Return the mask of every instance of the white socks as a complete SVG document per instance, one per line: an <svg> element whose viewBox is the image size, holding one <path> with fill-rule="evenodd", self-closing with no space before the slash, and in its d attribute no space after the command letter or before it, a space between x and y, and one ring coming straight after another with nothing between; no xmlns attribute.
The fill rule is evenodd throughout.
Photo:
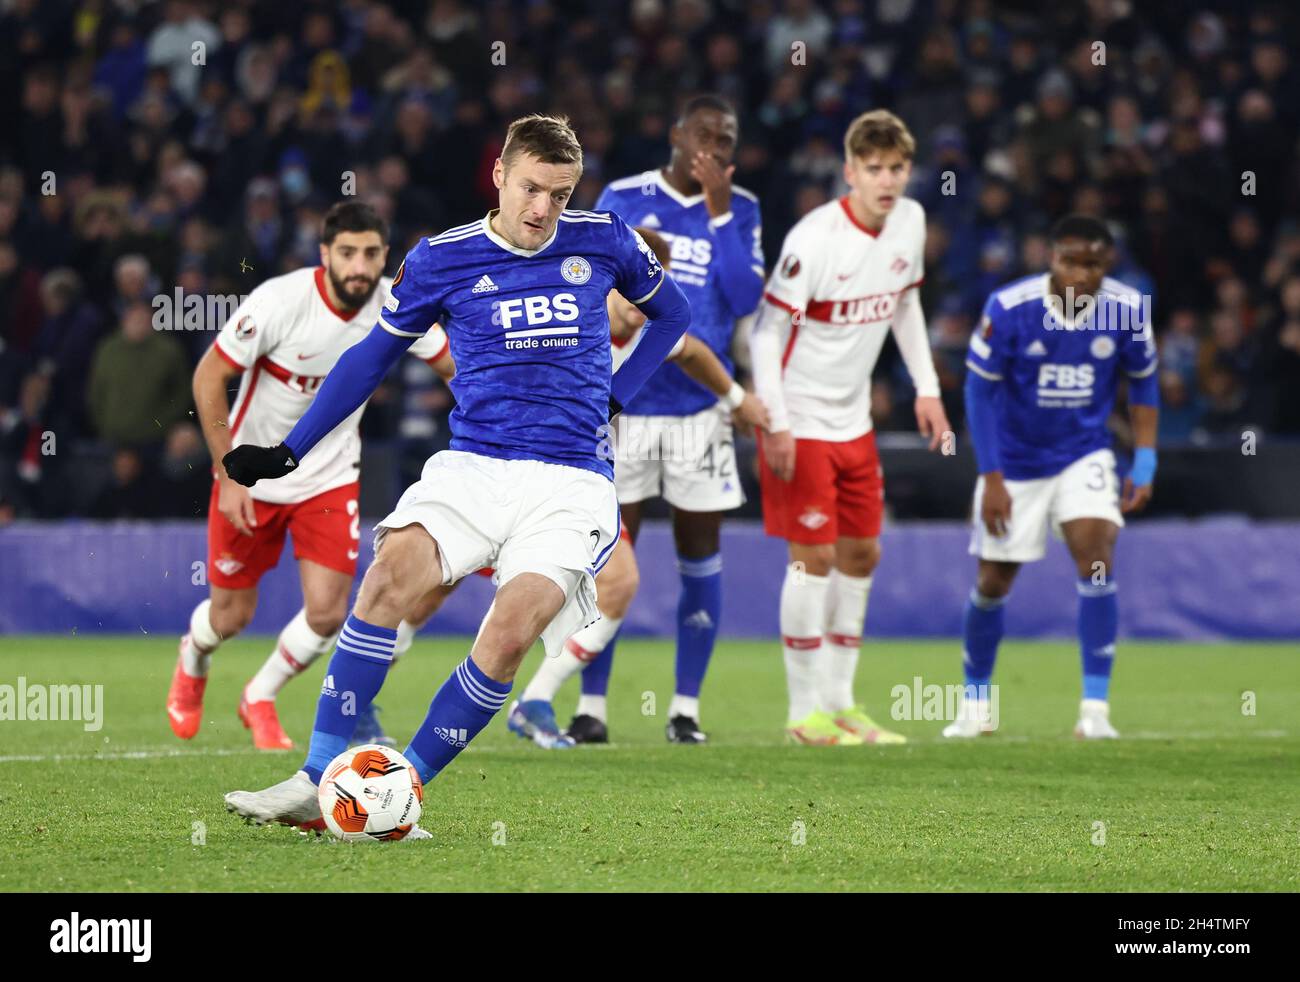
<svg viewBox="0 0 1300 982"><path fill-rule="evenodd" d="M830 577L809 575L791 564L787 568L781 591L780 606L780 621L790 705L789 720L793 723L803 719L818 708L818 660L827 657L821 651L826 614L826 606Z"/></svg>
<svg viewBox="0 0 1300 982"><path fill-rule="evenodd" d="M246 687L245 696L249 702L273 700L287 681L301 672L319 657L331 649L338 635L320 636L309 627L305 610L299 611L280 633L276 648Z"/></svg>
<svg viewBox="0 0 1300 982"><path fill-rule="evenodd" d="M392 663L396 663L398 659L407 653L411 647L415 636L420 626L411 625L407 620L402 619L396 629L397 635L392 658Z"/></svg>
<svg viewBox="0 0 1300 982"><path fill-rule="evenodd" d="M592 695L582 694L575 710L575 715L585 715L590 716L602 722L606 722L606 697L601 695Z"/></svg>
<svg viewBox="0 0 1300 982"><path fill-rule="evenodd" d="M542 662L520 697L521 701L540 700L551 702L565 681L582 669L589 659L583 659L574 648L574 639L570 638L555 657L543 657Z"/></svg>
<svg viewBox="0 0 1300 982"><path fill-rule="evenodd" d="M587 654L585 661L594 660L612 640L623 623L624 618L613 618L603 614L598 620L575 633L570 640Z"/></svg>
<svg viewBox="0 0 1300 982"><path fill-rule="evenodd" d="M209 614L211 603L210 599L204 599L192 612L189 632L190 644L181 646L182 664L183 671L191 677L205 678L209 673L211 653L220 645L222 639L211 626Z"/></svg>
<svg viewBox="0 0 1300 982"><path fill-rule="evenodd" d="M826 650L820 661L820 700L822 709L833 713L852 708L855 704L853 685L858 659L872 577L850 577L839 571L832 571L827 601L825 640Z"/></svg>
<svg viewBox="0 0 1300 982"><path fill-rule="evenodd" d="M679 715L685 716L699 723L699 697L691 697L675 693L671 702L668 715L669 720Z"/></svg>
<svg viewBox="0 0 1300 982"><path fill-rule="evenodd" d="M572 635L555 658L543 658L542 663L520 697L521 701L540 699L551 702L566 681L599 655L614 637L624 619L603 616L595 622ZM604 697L599 697L601 701L599 719L604 720ZM580 705L578 712L583 712Z"/></svg>

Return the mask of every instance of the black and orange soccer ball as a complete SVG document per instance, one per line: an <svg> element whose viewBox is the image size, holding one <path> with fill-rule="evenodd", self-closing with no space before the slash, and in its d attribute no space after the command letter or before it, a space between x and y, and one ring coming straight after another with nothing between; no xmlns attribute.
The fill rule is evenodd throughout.
<svg viewBox="0 0 1300 982"><path fill-rule="evenodd" d="M354 842L396 841L404 838L418 822L422 808L422 782L414 767L396 750L376 744L368 744L346 750L332 761L325 770L318 791L322 815L328 828L341 840Z"/></svg>

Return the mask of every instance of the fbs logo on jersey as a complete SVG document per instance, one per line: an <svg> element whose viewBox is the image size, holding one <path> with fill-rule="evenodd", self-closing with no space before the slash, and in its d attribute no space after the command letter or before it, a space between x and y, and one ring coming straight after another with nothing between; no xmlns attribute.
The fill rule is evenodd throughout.
<svg viewBox="0 0 1300 982"><path fill-rule="evenodd" d="M590 280L592 272L591 266L585 258L578 256L570 256L562 262L561 274L567 282L576 285L583 285Z"/></svg>
<svg viewBox="0 0 1300 982"><path fill-rule="evenodd" d="M494 309L493 321L500 324L506 332L506 337L512 337L511 330L516 320L522 317L530 328L553 322L568 324L577 321L579 310L575 294L565 292L551 296L531 296L491 302ZM578 333L577 327L552 329L553 333Z"/></svg>
<svg viewBox="0 0 1300 982"><path fill-rule="evenodd" d="M1037 395L1039 408L1083 408L1091 402L1095 377L1094 366L1090 364L1075 365L1044 363L1039 367Z"/></svg>
<svg viewBox="0 0 1300 982"><path fill-rule="evenodd" d="M698 239L686 235L661 232L662 237L669 243L672 264L676 267L682 264L686 264L703 267L711 263L713 245L711 240L704 238Z"/></svg>

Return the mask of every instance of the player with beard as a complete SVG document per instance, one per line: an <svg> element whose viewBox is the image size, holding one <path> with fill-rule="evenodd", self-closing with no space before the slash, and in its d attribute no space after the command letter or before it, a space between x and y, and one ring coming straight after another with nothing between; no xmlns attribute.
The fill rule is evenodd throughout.
<svg viewBox="0 0 1300 982"><path fill-rule="evenodd" d="M282 686L332 647L345 619L360 546L358 501L360 452L358 427L364 404L331 432L290 476L249 489L229 479L220 461L234 446L279 444L312 402L319 386L342 354L368 334L390 294L391 279L382 276L389 250L385 224L373 209L356 201L334 204L323 221L319 266L302 269L262 282L235 311L195 370L192 387L200 423L215 465L208 521L208 574L211 594L192 613L166 703L169 722L178 738L192 739L201 725L203 696L213 651L248 625L256 608L260 577L278 564L288 532L298 562L304 606L281 632L274 650L244 689L237 712L259 749L290 749L293 745L279 723L274 700ZM437 325L408 349L448 376L453 370L445 334ZM242 376L233 409L228 403L227 386L235 376ZM359 730L380 732L372 710L368 719L358 719Z"/></svg>

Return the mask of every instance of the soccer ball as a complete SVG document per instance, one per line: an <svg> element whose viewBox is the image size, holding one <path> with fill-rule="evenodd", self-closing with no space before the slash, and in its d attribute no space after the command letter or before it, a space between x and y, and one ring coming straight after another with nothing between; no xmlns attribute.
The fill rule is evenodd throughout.
<svg viewBox="0 0 1300 982"><path fill-rule="evenodd" d="M395 841L404 838L419 820L422 808L422 782L414 767L396 750L375 744L368 744L344 751L326 767L318 791L321 813L330 831L343 841Z"/></svg>

